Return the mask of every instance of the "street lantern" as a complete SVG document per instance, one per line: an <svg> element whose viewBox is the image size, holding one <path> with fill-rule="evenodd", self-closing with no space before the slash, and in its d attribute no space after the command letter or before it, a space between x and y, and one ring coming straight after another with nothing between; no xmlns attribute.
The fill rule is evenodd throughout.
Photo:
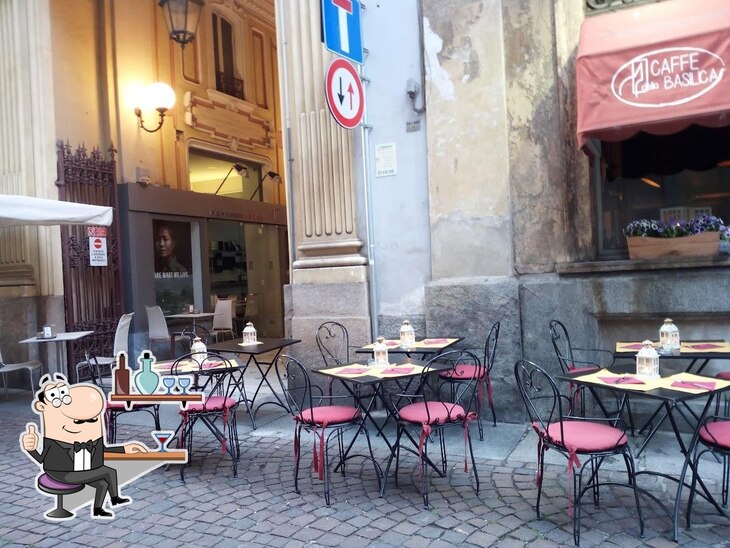
<svg viewBox="0 0 730 548"><path fill-rule="evenodd" d="M204 4L204 0L159 0L159 5L163 10L171 39L177 42L183 47L194 40L200 19L202 8Z"/></svg>

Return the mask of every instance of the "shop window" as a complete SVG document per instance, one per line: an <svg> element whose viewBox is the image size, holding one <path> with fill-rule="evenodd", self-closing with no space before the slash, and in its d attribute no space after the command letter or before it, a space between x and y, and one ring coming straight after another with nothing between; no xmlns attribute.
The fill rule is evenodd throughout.
<svg viewBox="0 0 730 548"><path fill-rule="evenodd" d="M244 95L243 80L237 77L236 63L235 61L236 57L234 48L235 40L233 25L226 19L220 15L214 13L212 16L214 57L216 84L216 89L221 92L243 100L245 99Z"/></svg>
<svg viewBox="0 0 730 548"><path fill-rule="evenodd" d="M707 213L717 216L730 224L730 127L714 128L692 126L674 135L661 136L640 133L629 139L617 143L601 142L598 158L594 159L592 175L596 186L599 253L600 258L626 257L627 244L622 230L629 222L639 219L677 220Z"/></svg>

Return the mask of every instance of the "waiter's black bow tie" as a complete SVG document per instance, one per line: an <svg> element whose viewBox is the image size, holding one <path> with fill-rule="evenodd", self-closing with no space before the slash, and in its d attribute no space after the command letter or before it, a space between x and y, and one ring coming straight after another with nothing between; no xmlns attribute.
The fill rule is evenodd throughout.
<svg viewBox="0 0 730 548"><path fill-rule="evenodd" d="M87 442L74 442L73 447L74 448L74 452L78 452L85 449L91 453L93 448L93 444L92 440L88 440Z"/></svg>

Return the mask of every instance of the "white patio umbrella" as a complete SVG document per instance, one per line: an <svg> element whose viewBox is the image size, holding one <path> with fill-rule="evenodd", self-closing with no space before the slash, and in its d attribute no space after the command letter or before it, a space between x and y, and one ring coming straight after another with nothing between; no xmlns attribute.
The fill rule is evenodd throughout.
<svg viewBox="0 0 730 548"><path fill-rule="evenodd" d="M109 207L46 199L17 195L8 195L0 194L0 227L24 226L33 225L59 225L78 224L101 225L108 226L112 224L113 216L113 209Z"/></svg>

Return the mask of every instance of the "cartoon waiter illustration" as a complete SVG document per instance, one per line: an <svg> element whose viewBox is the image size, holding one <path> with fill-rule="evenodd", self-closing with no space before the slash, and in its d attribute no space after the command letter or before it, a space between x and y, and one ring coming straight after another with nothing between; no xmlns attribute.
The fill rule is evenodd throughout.
<svg viewBox="0 0 730 548"><path fill-rule="evenodd" d="M41 416L42 449L39 453L39 436L34 423L28 423L20 439L22 449L40 464L46 474L57 481L70 484L86 484L96 489L91 516L98 519L112 519L115 515L103 507L108 492L112 508L132 503L131 498L120 496L116 469L104 465L104 452L134 453L148 452L147 447L136 442L118 446L106 446L104 438L105 430L103 416L105 405L105 396L98 387L88 384L69 385L67 379L58 372L52 376L44 375L40 381L40 388L32 404L34 411Z"/></svg>

